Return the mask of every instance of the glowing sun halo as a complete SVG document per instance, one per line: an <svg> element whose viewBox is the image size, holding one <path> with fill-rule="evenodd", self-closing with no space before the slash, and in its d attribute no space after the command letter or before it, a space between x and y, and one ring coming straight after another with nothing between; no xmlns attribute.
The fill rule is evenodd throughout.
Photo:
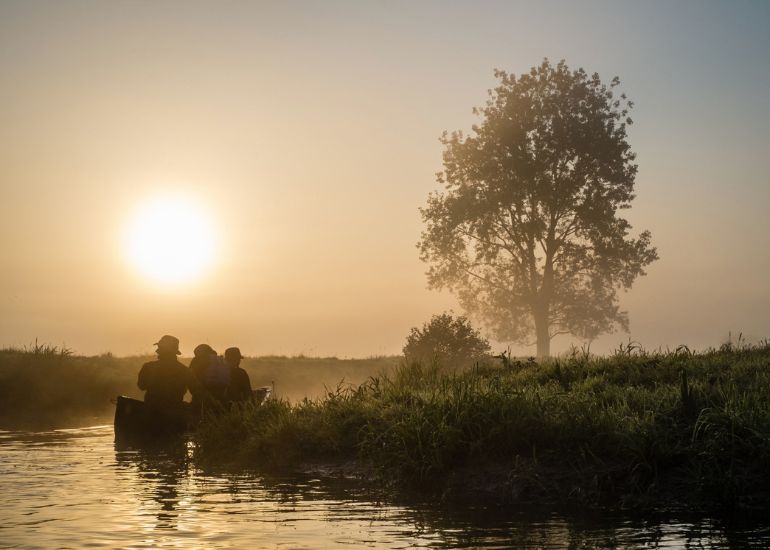
<svg viewBox="0 0 770 550"><path fill-rule="evenodd" d="M215 260L216 246L215 230L211 214L194 201L178 197L164 197L147 201L138 208L129 223L126 234L126 250L129 263L143 275L155 282L165 285L178 285L192 282L204 275L207 270L211 268Z"/></svg>

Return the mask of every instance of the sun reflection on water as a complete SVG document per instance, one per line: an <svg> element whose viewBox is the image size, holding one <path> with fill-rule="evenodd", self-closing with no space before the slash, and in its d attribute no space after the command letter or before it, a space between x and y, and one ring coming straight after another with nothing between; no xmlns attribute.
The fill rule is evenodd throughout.
<svg viewBox="0 0 770 550"><path fill-rule="evenodd" d="M678 548L683 546L725 548L739 544L766 546L770 543L770 532L764 524L741 530L729 529L710 519L684 521L671 518L653 521L618 518L568 519L548 511L535 514L520 510L471 509L447 510L437 506L383 503L353 481L326 481L315 477L267 478L254 475L227 475L200 469L194 461L194 449L190 443L160 450L114 449L111 426L39 433L0 432L0 538L5 546L80 547L87 543L99 547L163 548L281 547L314 548L340 545L376 548L435 547L440 548L483 547L588 548Z"/></svg>

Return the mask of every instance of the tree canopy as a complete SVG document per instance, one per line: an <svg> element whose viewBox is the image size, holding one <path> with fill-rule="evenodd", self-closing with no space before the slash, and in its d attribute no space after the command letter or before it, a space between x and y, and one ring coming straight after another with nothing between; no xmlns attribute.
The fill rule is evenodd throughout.
<svg viewBox="0 0 770 550"><path fill-rule="evenodd" d="M498 84L484 107L473 110L481 119L469 136L460 131L442 134L443 170L436 175L445 190L431 193L425 207L420 209L426 227L418 244L421 259L429 264L428 281L431 288L447 288L456 293L464 310L482 319L497 340L526 344L536 339L538 356L548 356L552 337L566 333L589 340L618 327L628 331L628 314L619 308L617 290L628 289L648 264L659 258L648 231L630 237L631 224L618 213L631 205L637 167L627 136L632 104L624 94L617 95L618 77L603 85L598 74L589 75L582 68L571 71L563 60L554 66L547 59L520 77L496 69Z"/></svg>

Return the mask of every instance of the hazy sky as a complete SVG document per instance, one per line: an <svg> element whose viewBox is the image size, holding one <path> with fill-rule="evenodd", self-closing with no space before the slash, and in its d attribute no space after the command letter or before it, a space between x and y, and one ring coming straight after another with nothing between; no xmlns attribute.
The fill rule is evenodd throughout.
<svg viewBox="0 0 770 550"><path fill-rule="evenodd" d="M69 346L79 353L148 353L161 333L178 335L185 353L204 340L220 350L238 344L246 354L296 354L354 356L399 353L409 328L456 304L451 295L428 291L416 248L422 227L419 213L441 167L441 131L468 128L476 121L470 108L484 103L495 67L519 74L547 57L610 78L617 74L635 106L629 140L638 155L637 199L628 215L636 230L650 229L661 258L621 301L631 318L631 333L603 336L592 348L603 353L630 337L648 347L720 345L730 331L761 339L770 334L770 2L410 2L89 2L0 0L0 345L23 345L38 340ZM125 234L135 211L156 197L172 195L200 202L206 223L216 228L216 261L205 277L175 289L152 282L127 261ZM570 344L566 339L554 342L554 352Z"/></svg>

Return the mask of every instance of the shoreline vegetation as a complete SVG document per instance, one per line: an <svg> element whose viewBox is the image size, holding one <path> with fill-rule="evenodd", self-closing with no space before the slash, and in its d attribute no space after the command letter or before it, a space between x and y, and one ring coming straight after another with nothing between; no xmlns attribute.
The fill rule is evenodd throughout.
<svg viewBox="0 0 770 550"><path fill-rule="evenodd" d="M266 357L243 360L255 387L275 382L278 397L258 406L248 405L205 419L194 435L195 457L201 466L273 473L310 472L329 477L348 477L387 491L408 492L448 502L545 503L621 508L694 506L727 510L767 510L770 496L770 343L749 345L740 343L695 353L683 346L674 352L649 352L630 344L605 357L580 351L543 361L490 358L462 370L408 361L399 357L360 359ZM64 426L88 417L110 418L114 410L110 399L121 393L139 396L135 374L149 357L75 356L65 349L38 345L27 350L0 349L0 429L30 429Z"/></svg>
<svg viewBox="0 0 770 550"><path fill-rule="evenodd" d="M118 357L108 353L96 356L79 356L64 347L36 343L23 349L9 348L0 350L0 430L17 429L38 430L75 427L94 422L111 423L115 412L115 399L119 394L142 399L143 393L137 388L137 377L142 364L155 359L155 355ZM282 356L245 357L241 365L248 372L253 387L275 385L276 393L283 398L295 402L307 396L316 397L324 394L326 386L333 387L341 380L354 384L360 384L373 374L393 369L401 359L397 356L375 357L358 359L318 358L301 356ZM180 357L183 364L189 364L190 358Z"/></svg>
<svg viewBox="0 0 770 550"><path fill-rule="evenodd" d="M770 496L770 343L758 345L729 345L695 354L684 346L673 352L647 352L632 345L621 347L613 356L601 357L579 352L541 362L499 361L449 373L438 366L403 361L397 369L374 376L359 386L341 384L321 397L292 404L279 398L257 407L247 406L205 420L195 435L197 454L204 464L265 471L309 471L353 477L386 489L413 491L447 501L483 501L504 504L531 502L621 508L694 506L724 510L767 510Z"/></svg>

